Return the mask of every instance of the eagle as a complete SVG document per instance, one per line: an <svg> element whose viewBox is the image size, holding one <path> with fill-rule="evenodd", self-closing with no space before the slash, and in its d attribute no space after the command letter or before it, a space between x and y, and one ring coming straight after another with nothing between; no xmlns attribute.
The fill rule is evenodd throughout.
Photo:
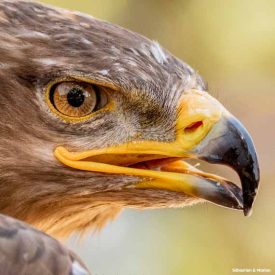
<svg viewBox="0 0 275 275"><path fill-rule="evenodd" d="M123 28L78 12L56 8L29 1L0 0L0 188L1 192L0 207L0 274L89 274L82 261L54 238L67 236L73 232L84 232L101 228L124 208L146 209L153 208L178 208L207 201L224 207L243 211L245 216L250 214L259 183L259 168L256 151L251 137L243 125L217 100L208 93L207 85L199 74L187 64L175 57L156 42ZM242 187L218 175L207 173L188 163L187 159L203 160L210 163L227 165L236 171L240 179Z"/></svg>

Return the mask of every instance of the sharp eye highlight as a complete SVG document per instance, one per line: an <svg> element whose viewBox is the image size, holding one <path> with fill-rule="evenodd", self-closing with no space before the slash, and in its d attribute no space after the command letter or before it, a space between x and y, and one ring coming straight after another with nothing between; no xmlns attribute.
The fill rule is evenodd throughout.
<svg viewBox="0 0 275 275"><path fill-rule="evenodd" d="M103 89L89 83L71 82L63 82L55 85L51 89L49 94L51 103L57 112L65 116L73 118L80 118L85 117L97 110L105 106L107 102L107 98L106 94Z"/></svg>

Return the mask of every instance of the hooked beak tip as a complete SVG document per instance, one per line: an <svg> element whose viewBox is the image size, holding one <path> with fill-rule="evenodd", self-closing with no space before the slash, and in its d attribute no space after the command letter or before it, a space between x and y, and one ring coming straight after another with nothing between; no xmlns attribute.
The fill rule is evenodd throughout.
<svg viewBox="0 0 275 275"><path fill-rule="evenodd" d="M224 115L213 127L202 142L196 147L194 151L198 158L205 160L210 163L222 164L232 167L238 174L242 185L243 201L243 210L245 216L250 216L252 213L252 206L256 196L259 182L259 168L256 151L251 137L243 125L234 117L230 115Z"/></svg>

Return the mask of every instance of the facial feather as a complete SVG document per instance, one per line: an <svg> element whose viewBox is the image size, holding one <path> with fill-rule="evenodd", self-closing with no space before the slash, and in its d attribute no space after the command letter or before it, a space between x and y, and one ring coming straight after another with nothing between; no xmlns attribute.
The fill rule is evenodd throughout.
<svg viewBox="0 0 275 275"><path fill-rule="evenodd" d="M166 141L172 141L175 137L175 124L177 103L182 92L187 88L205 89L205 84L194 70L174 57L157 43L120 27L74 12L51 8L40 4L26 1L5 1L0 1L0 130L0 189L2 196L0 203L0 211L30 222L54 234L67 234L74 230L83 230L88 227L101 227L109 218L113 218L122 207L149 208L192 204L193 200L186 196L159 190L138 190L121 188L142 179L134 177L119 175L106 175L98 173L87 173L66 168L57 162L52 153L57 145L66 145L69 149L81 150L105 147L126 142L132 139ZM73 124L65 122L51 112L45 101L45 92L48 84L55 79L75 76L84 77L107 83L119 88L119 92L113 92L112 97L115 103L115 110L99 114L84 122Z"/></svg>

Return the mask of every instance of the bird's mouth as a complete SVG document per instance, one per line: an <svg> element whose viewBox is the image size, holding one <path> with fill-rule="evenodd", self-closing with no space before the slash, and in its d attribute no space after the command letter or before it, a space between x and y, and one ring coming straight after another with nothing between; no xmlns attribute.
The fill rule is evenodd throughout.
<svg viewBox="0 0 275 275"><path fill-rule="evenodd" d="M235 184L219 176L204 172L200 170L179 158L167 158L167 156L134 154L125 155L105 154L87 157L82 159L81 154L86 152L78 154L67 151L64 147L58 147L55 151L56 157L64 164L73 168L81 170L115 174L129 175L142 178L142 180L134 185L135 188L144 189L160 189L175 192L180 192L192 196L199 197L216 204L234 209L243 210L243 205L242 190ZM132 188L133 184L127 186Z"/></svg>
<svg viewBox="0 0 275 275"><path fill-rule="evenodd" d="M259 171L256 153L252 140L245 128L216 101L208 95L197 91L190 93L186 93L182 105L177 125L177 133L175 141L171 142L143 141L133 141L116 146L79 152L70 152L64 147L58 146L55 151L56 158L65 165L76 169L103 173L135 176L141 179L133 187L141 189L159 189L182 193L195 197L201 198L221 206L244 211L245 216L249 214L256 194L259 181ZM184 161L188 158L202 159L208 162L228 165L238 173L242 185L242 189L235 184L220 176L204 172Z"/></svg>

